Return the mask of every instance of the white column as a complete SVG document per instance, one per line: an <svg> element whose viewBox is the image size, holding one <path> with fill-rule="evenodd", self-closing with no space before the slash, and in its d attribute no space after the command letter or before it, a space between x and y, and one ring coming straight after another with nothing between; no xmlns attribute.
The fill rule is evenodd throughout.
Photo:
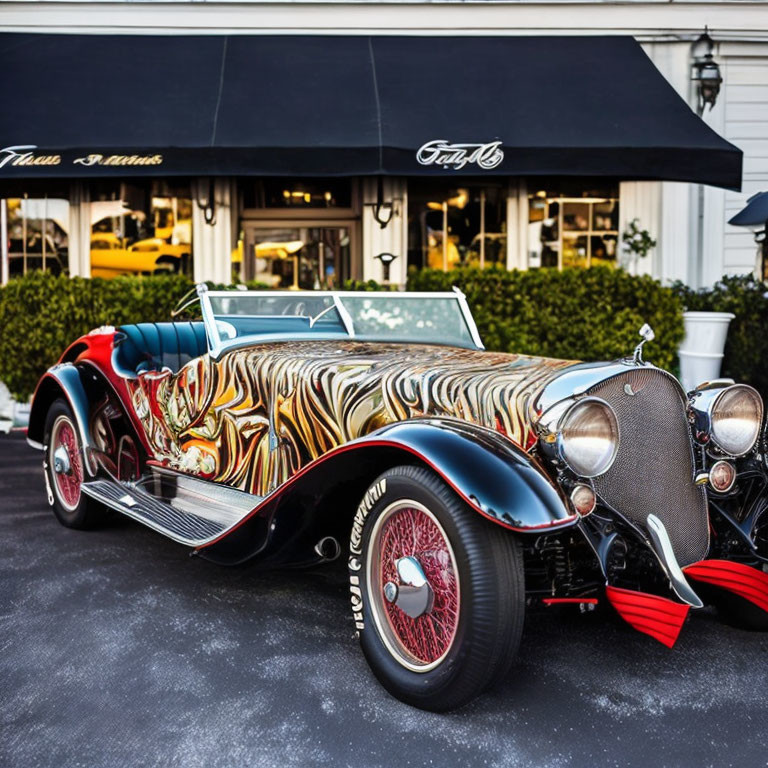
<svg viewBox="0 0 768 768"><path fill-rule="evenodd" d="M695 239L696 195L697 185L680 182L664 182L657 185L658 204L658 226L655 232L647 227L657 241L652 267L653 276L665 282L679 280L696 285L697 261ZM686 102L691 103L690 62L690 41L649 43L643 44L643 48L666 79ZM625 202L622 196L621 205L624 209ZM631 218L622 216L625 220Z"/></svg>
<svg viewBox="0 0 768 768"><path fill-rule="evenodd" d="M659 252L659 271L653 274L663 279L680 279L694 287L710 285L717 281L725 271L724 256L725 190L698 185L665 182L662 190L661 237L657 248ZM683 99L695 109L695 96L690 79L690 42L654 43L643 46L662 73ZM725 63L715 50L715 59L720 61L725 83L715 106L704 113L703 120L722 136L725 131L725 93L727 86Z"/></svg>
<svg viewBox="0 0 768 768"><path fill-rule="evenodd" d="M507 198L507 254L506 263L507 269L527 269L528 265L528 207L527 184L524 178L510 180Z"/></svg>
<svg viewBox="0 0 768 768"><path fill-rule="evenodd" d="M193 211L193 240L192 244L195 282L210 280L219 283L229 284L232 280L231 269L231 253L233 246L233 181L228 178L215 178L212 186L213 196L213 219L210 223L205 221L205 211L203 207L209 203L211 187L207 178L200 178L192 182Z"/></svg>
<svg viewBox="0 0 768 768"><path fill-rule="evenodd" d="M660 228L656 251L657 255L655 277L666 283L679 280L689 282L689 255L691 251L691 219L692 213L691 202L693 185L682 182L662 182L661 187L661 201Z"/></svg>
<svg viewBox="0 0 768 768"><path fill-rule="evenodd" d="M394 207L392 217L388 224L382 228L374 217L374 205L377 201L378 179L365 177L362 181L363 189L362 235L363 269L363 279L384 282L384 269L380 259L374 258L381 253L390 253L398 257L390 264L389 277L389 284L404 287L407 277L407 183L405 179L397 178L385 178L383 184L383 202L392 202Z"/></svg>
<svg viewBox="0 0 768 768"><path fill-rule="evenodd" d="M9 279L8 233L7 222L7 201L3 197L0 201L0 285L6 285ZM1 397L3 392L0 392Z"/></svg>
<svg viewBox="0 0 768 768"><path fill-rule="evenodd" d="M619 242L618 262L632 274L650 274L659 278L660 202L662 185L658 182L620 182L620 193ZM648 231L651 237L657 241L657 245L645 258L638 258L626 253L621 236L634 219L638 219L637 226Z"/></svg>
<svg viewBox="0 0 768 768"><path fill-rule="evenodd" d="M68 260L70 276L91 277L90 250L91 226L91 209L88 182L78 181L70 184L69 204Z"/></svg>

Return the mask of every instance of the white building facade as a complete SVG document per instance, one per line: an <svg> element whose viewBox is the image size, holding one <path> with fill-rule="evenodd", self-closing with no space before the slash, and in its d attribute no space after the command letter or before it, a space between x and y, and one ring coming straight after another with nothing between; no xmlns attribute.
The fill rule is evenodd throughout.
<svg viewBox="0 0 768 768"><path fill-rule="evenodd" d="M667 281L681 280L694 287L710 285L724 274L744 274L756 270L757 250L752 233L726 224L752 194L768 189L768 4L749 0L582 2L541 1L455 2L186 2L6 2L0 5L0 32L68 34L424 35L432 36L633 35L675 90L694 108L697 96L691 78L691 45L708 26L724 82L715 105L702 119L744 153L742 191L736 192L681 182L514 177L483 186L388 177L381 191L373 178L324 181L284 180L279 184L229 176L187 179L185 192L156 185L143 193L155 211L155 234L176 227L174 242L191 241L190 274L196 279L227 283L235 276L274 284L335 285L348 278L405 283L408 266L452 266L457 263L500 264L510 269L611 263ZM38 187L5 209L6 227L13 210L31 219L34 199L64 199L69 274L87 276L100 273L94 255L95 244L127 249L125 226L101 225L95 209L122 196L80 181L43 195ZM623 253L620 236L635 219L658 243L645 259L630 259ZM304 243L306 266L292 256L292 243ZM386 227L376 221L382 199L388 202ZM205 204L213 197L215 217Z"/></svg>

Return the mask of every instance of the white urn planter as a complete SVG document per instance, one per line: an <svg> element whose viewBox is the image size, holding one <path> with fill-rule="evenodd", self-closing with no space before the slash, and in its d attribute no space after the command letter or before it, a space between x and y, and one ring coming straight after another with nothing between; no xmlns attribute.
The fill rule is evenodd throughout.
<svg viewBox="0 0 768 768"><path fill-rule="evenodd" d="M14 426L19 427L24 427L28 426L29 418L31 407L30 403L20 403L14 400L5 384L0 380L0 434L9 432Z"/></svg>
<svg viewBox="0 0 768 768"><path fill-rule="evenodd" d="M685 337L678 350L680 362L681 381L686 391L691 391L704 382L719 378L729 324L736 317L732 313L703 311L685 311L683 315L685 331Z"/></svg>

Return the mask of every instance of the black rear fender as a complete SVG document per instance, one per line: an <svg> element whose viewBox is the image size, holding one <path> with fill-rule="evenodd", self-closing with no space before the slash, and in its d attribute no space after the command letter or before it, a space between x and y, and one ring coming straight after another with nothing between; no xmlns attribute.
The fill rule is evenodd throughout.
<svg viewBox="0 0 768 768"><path fill-rule="evenodd" d="M43 445L46 416L53 402L61 397L67 401L75 417L82 442L85 447L90 447L92 442L89 425L89 400L78 369L71 363L64 363L53 367L44 375L38 384L31 406L27 436L28 442L35 448L42 449Z"/></svg>
<svg viewBox="0 0 768 768"><path fill-rule="evenodd" d="M116 435L127 434L131 436L138 447L142 444L122 404L105 377L96 367L87 363L63 362L51 368L40 381L33 398L27 435L28 443L38 449L43 449L45 425L48 412L55 399L64 399L70 407L75 418L86 459L84 463L88 474L93 477L98 474L99 464L105 460L111 468L115 457L101 451L94 440L92 427L95 413L108 402L111 412L116 415Z"/></svg>

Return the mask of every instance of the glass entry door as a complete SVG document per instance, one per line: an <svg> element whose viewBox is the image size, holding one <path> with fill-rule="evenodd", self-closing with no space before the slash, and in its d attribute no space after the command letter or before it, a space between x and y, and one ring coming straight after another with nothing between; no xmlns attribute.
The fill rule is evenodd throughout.
<svg viewBox="0 0 768 768"><path fill-rule="evenodd" d="M234 258L233 268L241 280L257 281L271 288L294 289L339 289L350 275L350 240L352 233L349 224L322 223L270 222L249 222L244 227L244 239L242 253Z"/></svg>

